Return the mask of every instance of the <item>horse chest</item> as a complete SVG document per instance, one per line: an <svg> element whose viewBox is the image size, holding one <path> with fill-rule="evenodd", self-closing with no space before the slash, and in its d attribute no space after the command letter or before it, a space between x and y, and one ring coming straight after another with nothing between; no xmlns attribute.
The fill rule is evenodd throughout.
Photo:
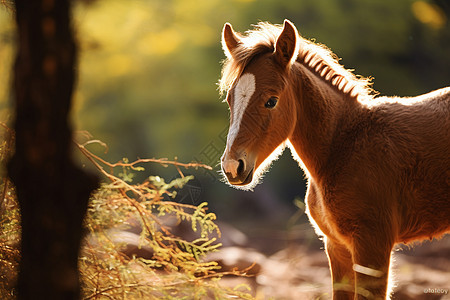
<svg viewBox="0 0 450 300"><path fill-rule="evenodd" d="M330 213L323 200L323 196L318 187L313 180L310 180L307 191L306 200L307 213L318 235L332 236L334 231L335 224L327 217Z"/></svg>
<svg viewBox="0 0 450 300"><path fill-rule="evenodd" d="M321 236L325 235L329 238L340 241L342 243L346 244L351 236L352 236L356 228L356 223L354 220L354 216L350 215L348 210L342 210L342 206L339 201L330 201L325 194L313 180L310 180L306 197L306 201L307 213L315 229L317 234ZM328 197L332 197L329 194Z"/></svg>

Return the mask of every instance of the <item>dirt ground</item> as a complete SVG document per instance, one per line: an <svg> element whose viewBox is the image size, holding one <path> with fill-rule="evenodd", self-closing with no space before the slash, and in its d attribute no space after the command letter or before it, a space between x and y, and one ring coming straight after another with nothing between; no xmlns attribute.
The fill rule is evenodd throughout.
<svg viewBox="0 0 450 300"><path fill-rule="evenodd" d="M225 241L225 245L220 252L215 253L209 258L219 260L225 270L237 267L243 269L255 261L255 266L252 271L254 277L248 278L222 278L222 284L229 286L235 286L239 283L247 283L252 289L253 294L259 299L331 299L331 281L327 258L320 240L311 238L314 234L313 230L308 228L308 224L304 224L303 230L303 239L283 243L278 240L259 237L248 237L247 243L257 247L250 248L245 246L227 246L230 241ZM450 299L450 234L440 240L426 241L412 246L398 245L393 254L393 262L394 286L392 299L402 300L417 299ZM284 246L270 254L277 247L273 245ZM226 236L228 230L224 230Z"/></svg>
<svg viewBox="0 0 450 300"><path fill-rule="evenodd" d="M229 276L221 279L221 284L230 287L235 287L240 284L244 283L251 287L252 294L259 300L324 299L331 299L331 279L327 259L322 241L318 238L309 222L304 218L288 229L272 224L268 218L264 221L247 218L245 224L238 224L231 222L217 222L222 233L219 241L224 246L217 252L210 253L205 259L209 261L217 261L222 267L222 271L230 271L235 268L243 270L254 264L248 273L252 277L237 277ZM394 283L392 299L399 300L432 300L445 299L450 300L450 233L439 240L425 241L411 245L397 245L393 253L392 265L393 273L391 279ZM190 224L182 222L173 228L173 233L189 240L195 239ZM119 234L119 242L130 245L138 243L139 236L135 234L135 239L131 242ZM290 222L285 219L277 217L283 225ZM145 256L130 249L134 255Z"/></svg>

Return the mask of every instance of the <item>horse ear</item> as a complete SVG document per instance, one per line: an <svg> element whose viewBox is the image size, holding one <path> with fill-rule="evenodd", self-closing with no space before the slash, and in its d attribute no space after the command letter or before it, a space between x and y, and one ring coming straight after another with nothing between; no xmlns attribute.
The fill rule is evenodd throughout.
<svg viewBox="0 0 450 300"><path fill-rule="evenodd" d="M233 50L235 50L241 42L239 37L238 36L234 31L230 23L226 23L224 26L222 33L222 46L226 56L230 59L233 55Z"/></svg>
<svg viewBox="0 0 450 300"><path fill-rule="evenodd" d="M283 30L277 39L274 53L276 59L283 67L287 67L291 65L297 57L298 51L298 34L297 30L293 24L288 20L284 20Z"/></svg>

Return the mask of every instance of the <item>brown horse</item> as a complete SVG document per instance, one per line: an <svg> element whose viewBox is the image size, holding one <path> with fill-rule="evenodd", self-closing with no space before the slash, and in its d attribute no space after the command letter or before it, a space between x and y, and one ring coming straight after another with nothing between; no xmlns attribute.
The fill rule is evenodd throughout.
<svg viewBox="0 0 450 300"><path fill-rule="evenodd" d="M221 159L222 169L230 184L245 189L252 189L266 168L287 145L308 177L307 212L318 234L323 235L332 275L334 299L384 299L389 296L389 273L391 252L395 244L442 236L450 230L450 88L443 88L415 98L375 97L366 80L358 78L339 64L331 51L299 36L293 24L286 20L283 27L262 23L245 35L234 32L230 24L224 24L222 43L227 59L224 64L220 85L221 91L226 91L231 117L226 149Z"/></svg>

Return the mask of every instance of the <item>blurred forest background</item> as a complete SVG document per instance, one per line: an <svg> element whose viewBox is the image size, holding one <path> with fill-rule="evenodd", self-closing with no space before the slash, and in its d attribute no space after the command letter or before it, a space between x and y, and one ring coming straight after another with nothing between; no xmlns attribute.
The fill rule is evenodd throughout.
<svg viewBox="0 0 450 300"><path fill-rule="evenodd" d="M292 223L286 221L296 214L295 199L303 200L305 189L303 175L287 150L253 193L238 191L226 186L218 173L220 157L224 149L228 125L228 108L216 89L224 56L220 45L221 30L225 22L231 22L237 31L243 32L259 21L282 23L285 18L294 21L302 36L327 45L342 59L341 63L361 75L374 77L374 88L382 95L412 96L449 85L450 71L450 3L445 0L399 0L395 1L375 0L313 0L291 1L263 0L209 0L205 1L183 0L74 1L74 22L80 46L78 87L75 96L72 117L75 129L89 131L94 137L108 143L109 151L104 157L113 162L123 158L176 158L181 162L200 161L214 167L213 171L190 171L196 178L177 199L194 205L208 200L212 211L218 215L219 220L232 220L248 231L257 230L258 225L284 229ZM12 118L10 108L11 96L9 92L11 68L14 54L15 35L12 12L0 6L0 120L8 123ZM169 180L178 174L163 168L154 167L151 172ZM259 224L256 219L264 220Z"/></svg>

